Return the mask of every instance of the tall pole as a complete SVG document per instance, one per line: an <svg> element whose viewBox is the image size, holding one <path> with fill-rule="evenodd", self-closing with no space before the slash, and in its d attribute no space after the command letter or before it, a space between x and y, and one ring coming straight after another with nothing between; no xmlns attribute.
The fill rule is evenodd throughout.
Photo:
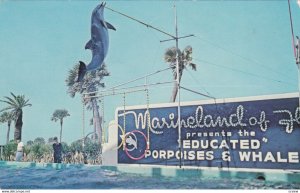
<svg viewBox="0 0 300 193"><path fill-rule="evenodd" d="M296 56L295 55L296 59L296 63L298 70L298 81L299 97L299 102L298 106L300 109L300 40L298 36L296 36L297 40L295 48L296 52L295 50Z"/></svg>
<svg viewBox="0 0 300 193"><path fill-rule="evenodd" d="M177 82L177 86L178 94L177 92L178 100L178 104L177 109L178 113L178 146L180 153L180 167L181 169L182 161L182 157L181 151L182 153L181 136L181 118L180 105L181 107L180 100L180 71L179 60L179 56L178 49L179 51L178 40L178 27L177 16L176 5L174 5L175 19L175 30L176 38L175 36L176 46L176 66L177 76L176 80Z"/></svg>
<svg viewBox="0 0 300 193"><path fill-rule="evenodd" d="M85 141L85 109L84 98L84 94L82 97L82 106L83 104L82 109L82 132L83 138L82 145L84 151Z"/></svg>
<svg viewBox="0 0 300 193"><path fill-rule="evenodd" d="M180 68L179 64L178 41L180 39L194 36L193 34L180 37L179 38L178 34L177 15L176 6L174 3L175 21L175 28L176 36L173 36L172 34L165 32L162 30L146 23L132 17L107 7L106 5L105 9L106 8L121 15L137 22L141 24L147 26L145 27L151 28L170 37L171 37L171 39L163 40L159 42L163 42L175 40L176 42L176 65L177 79L176 77L177 86L178 94L177 92L178 100L178 109L177 107L178 115L178 145L180 153L180 169L181 167L181 163L182 159L181 156L182 152L181 137L181 124L180 99Z"/></svg>
<svg viewBox="0 0 300 193"><path fill-rule="evenodd" d="M290 24L292 39L292 45L294 53L294 58L295 56L296 63L298 70L298 82L299 102L298 106L300 109L300 53L299 49L300 43L298 36L295 37L297 38L296 45L295 44L294 32L293 27L292 13L291 12L290 0L288 0L289 16L290 20Z"/></svg>

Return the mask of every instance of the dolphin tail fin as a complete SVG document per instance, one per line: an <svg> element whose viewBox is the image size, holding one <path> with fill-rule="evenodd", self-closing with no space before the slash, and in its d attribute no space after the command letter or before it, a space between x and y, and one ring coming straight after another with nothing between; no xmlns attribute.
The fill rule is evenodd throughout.
<svg viewBox="0 0 300 193"><path fill-rule="evenodd" d="M77 82L81 82L83 79L85 75L87 70L86 67L85 63L81 61L79 61L80 65L79 64L78 75Z"/></svg>

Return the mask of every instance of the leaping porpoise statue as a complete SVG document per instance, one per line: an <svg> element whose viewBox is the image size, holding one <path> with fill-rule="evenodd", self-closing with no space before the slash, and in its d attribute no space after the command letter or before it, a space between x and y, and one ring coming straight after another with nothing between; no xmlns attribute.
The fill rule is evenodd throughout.
<svg viewBox="0 0 300 193"><path fill-rule="evenodd" d="M79 65L78 75L77 82L78 82L82 81L87 71L92 71L97 69L101 67L103 63L108 51L109 43L108 29L116 30L112 25L104 20L104 15L103 17L104 9L106 3L102 3L99 5L93 10L91 18L91 39L86 43L85 48L86 49L90 49L92 52L92 58L91 62L87 65L83 62L79 60L80 66Z"/></svg>

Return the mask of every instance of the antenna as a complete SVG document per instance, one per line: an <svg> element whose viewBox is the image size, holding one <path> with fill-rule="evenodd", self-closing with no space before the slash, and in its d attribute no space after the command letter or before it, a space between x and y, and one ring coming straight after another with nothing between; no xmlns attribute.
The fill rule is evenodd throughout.
<svg viewBox="0 0 300 193"><path fill-rule="evenodd" d="M180 75L179 56L179 52L178 54L179 46L179 39L181 39L194 36L193 34L180 37L178 35L178 26L177 11L175 3L174 6L175 24L175 36L173 39L169 39L160 41L160 42L164 42L174 40L176 41L176 78L177 86L178 94L177 92L178 100L177 110L178 112L178 146L180 153L180 163L179 167L181 168L182 162L182 148L181 129L181 104L180 95L181 97L180 90Z"/></svg>
<svg viewBox="0 0 300 193"><path fill-rule="evenodd" d="M182 154L182 148L181 129L181 118L180 105L181 107L180 100L180 75L179 56L178 50L179 48L179 39L181 39L190 37L195 36L192 34L188 35L179 37L178 34L178 26L177 13L176 6L174 3L175 26L175 36L160 29L144 22L140 20L134 18L125 14L114 10L106 6L105 7L105 8L121 15L137 22L147 27L147 28L151 28L172 38L170 39L163 40L159 41L162 43L163 42L171 41L175 40L176 44L176 71L177 75L176 78L178 94L177 93L178 99L178 103L177 107L178 115L178 146L180 153L180 169L182 160L181 156Z"/></svg>
<svg viewBox="0 0 300 193"><path fill-rule="evenodd" d="M290 0L288 0L288 3L290 23L292 39L292 43L294 54L295 59L297 67L298 67L298 82L299 102L298 106L300 109L300 50L299 45L300 47L300 41L298 36L296 36L297 40L296 45L295 42L294 35L293 24L292 15L291 11Z"/></svg>

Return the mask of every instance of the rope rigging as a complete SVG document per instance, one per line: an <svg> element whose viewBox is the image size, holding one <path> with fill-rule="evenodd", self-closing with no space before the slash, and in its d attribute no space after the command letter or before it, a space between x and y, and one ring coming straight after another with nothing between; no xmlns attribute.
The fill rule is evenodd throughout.
<svg viewBox="0 0 300 193"><path fill-rule="evenodd" d="M104 97L101 97L101 101L100 99L101 105L101 114L102 118L101 121L102 127L101 125L102 131L102 136L103 140L101 141L106 142L106 137L105 133L106 135L105 128L105 123L104 108Z"/></svg>
<svg viewBox="0 0 300 193"><path fill-rule="evenodd" d="M117 88L131 83L135 82L139 80L144 79L157 74L171 69L171 67L167 67L169 68L165 68L161 70L158 70L156 71L142 76L125 82L123 83L118 84L110 88L102 90L101 89L102 94L103 92L112 91L118 90ZM85 95L86 95L98 93L100 91L95 91L93 92L88 92L82 94ZM123 89L129 89L127 88L120 88Z"/></svg>
<svg viewBox="0 0 300 193"><path fill-rule="evenodd" d="M296 55L296 51L295 40L294 36L295 38L294 34L293 23L292 17L290 4L290 0L288 0L289 13L290 23L291 31L292 39L292 43L294 54L294 56L297 60Z"/></svg>
<svg viewBox="0 0 300 193"><path fill-rule="evenodd" d="M121 15L137 22L147 27L147 28L151 28L160 32L166 35L171 37L171 38L175 39L176 37L171 34L170 34L159 29L153 26L139 20L127 15L120 12L114 10L106 6L104 7L107 8L107 9L112 11Z"/></svg>
<svg viewBox="0 0 300 193"><path fill-rule="evenodd" d="M122 138L123 150L125 150L126 140L125 142L126 132L126 95L124 91L123 96L123 130L124 134Z"/></svg>
<svg viewBox="0 0 300 193"><path fill-rule="evenodd" d="M82 144L84 149L85 141L85 110L84 97L82 97L82 131L83 139L83 143Z"/></svg>
<svg viewBox="0 0 300 193"><path fill-rule="evenodd" d="M235 52L225 48L213 42L206 39L201 38L197 36L195 37L206 43L222 50L225 52L242 59L245 61L249 62L252 66L253 64L255 65L277 74L281 76L288 77L290 80L290 74L282 72L283 71L278 71L268 66L267 66L261 62L255 60L251 58L247 57Z"/></svg>
<svg viewBox="0 0 300 193"><path fill-rule="evenodd" d="M225 68L225 69L234 71L238 72L252 76L267 80L269 80L279 83L288 85L292 86L296 85L295 84L288 82L284 81L271 78L270 78L256 74L249 72L244 71L234 68L229 67L222 65L216 64L205 60L197 59L194 58L196 61L203 62L206 64L208 64L223 68Z"/></svg>
<svg viewBox="0 0 300 193"><path fill-rule="evenodd" d="M150 148L150 133L151 125L150 125L151 123L150 118L149 103L149 91L150 90L146 89L146 103L147 101L146 105L148 106L146 106L147 110L146 108L147 118L147 150L151 149Z"/></svg>

